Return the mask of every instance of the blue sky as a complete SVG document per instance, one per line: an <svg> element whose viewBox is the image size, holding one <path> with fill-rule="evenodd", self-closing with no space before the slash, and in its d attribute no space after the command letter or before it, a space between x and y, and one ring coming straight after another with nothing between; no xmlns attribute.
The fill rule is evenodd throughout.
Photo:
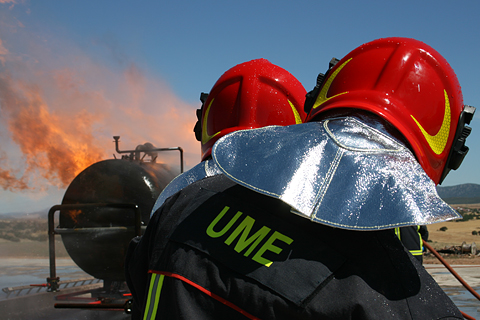
<svg viewBox="0 0 480 320"><path fill-rule="evenodd" d="M479 53L480 3L473 1L251 1L97 1L0 0L0 72L17 99L40 102L52 122L64 116L75 118L91 115L80 125L88 127L91 136L77 142L94 141L106 158L111 158L113 152L112 135L121 135L124 149L149 140L160 147L181 145L187 151L187 168L199 162L199 148L189 128L195 121L194 110L199 107L199 92L207 92L222 73L236 64L256 58L265 58L291 72L309 90L313 87L318 73L324 71L333 56L340 58L361 44L382 37L399 36L415 38L429 44L444 56L454 69L462 86L465 103L480 107ZM46 156L40 153L26 155L8 129L9 114L4 109L0 121L0 158L2 169L7 169L28 184L29 189L0 190L0 213L42 210L61 202L66 184L59 183L58 173L35 167L34 162ZM480 112L472 122L473 131L467 143L471 150L460 169L450 173L444 182L444 186L466 183L480 183L480 171L477 165L480 152ZM79 133L67 131L57 137L73 135ZM64 122L67 130L77 124ZM59 145L67 143L59 138Z"/></svg>

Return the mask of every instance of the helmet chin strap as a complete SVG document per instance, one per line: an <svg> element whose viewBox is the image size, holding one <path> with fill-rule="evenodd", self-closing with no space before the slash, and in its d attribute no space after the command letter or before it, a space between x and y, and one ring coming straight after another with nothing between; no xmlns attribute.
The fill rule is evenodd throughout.
<svg viewBox="0 0 480 320"><path fill-rule="evenodd" d="M476 108L468 105L465 105L463 110L460 115L454 139L452 146L439 183L440 184L442 183L446 176L452 169L454 170L458 169L469 150L469 148L465 145L466 139L471 132L472 128L465 125L469 124L473 118Z"/></svg>

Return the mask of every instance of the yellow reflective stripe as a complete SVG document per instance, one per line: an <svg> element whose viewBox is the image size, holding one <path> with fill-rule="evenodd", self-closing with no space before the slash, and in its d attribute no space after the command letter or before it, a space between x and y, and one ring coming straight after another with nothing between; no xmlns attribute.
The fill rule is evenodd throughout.
<svg viewBox="0 0 480 320"><path fill-rule="evenodd" d="M420 249L419 247L420 254L423 254L423 240L420 233L420 225L418 225L417 228L417 232L419 239Z"/></svg>
<svg viewBox="0 0 480 320"><path fill-rule="evenodd" d="M401 240L400 228L396 228L394 229L395 231L396 236L400 239L398 240Z"/></svg>
<svg viewBox="0 0 480 320"><path fill-rule="evenodd" d="M438 132L434 135L430 135L417 120L412 114L411 117L415 122L421 131L430 147L435 154L440 155L445 149L449 136L450 132L451 120L451 111L449 99L446 90L444 90L445 102L445 109L444 118L441 127Z"/></svg>
<svg viewBox="0 0 480 320"><path fill-rule="evenodd" d="M158 307L161 291L163 285L164 275L160 275L152 273L146 305L143 320L150 320L155 319Z"/></svg>
<svg viewBox="0 0 480 320"><path fill-rule="evenodd" d="M293 112L296 124L301 124L302 122L302 120L298 112L293 103L289 100L287 100Z"/></svg>
<svg viewBox="0 0 480 320"><path fill-rule="evenodd" d="M202 134L202 144L206 144L209 141L214 137L220 133L220 131L212 135L208 135L207 128L208 128L207 123L209 112L212 104L215 99L212 99L205 112L204 119L203 117Z"/></svg>
<svg viewBox="0 0 480 320"><path fill-rule="evenodd" d="M327 97L328 92L333 81L340 71L344 68L346 64L350 62L353 58L350 58L337 68L332 74L325 82L325 84L322 88L312 108L313 109L315 109L327 101L335 97L348 93L348 92L349 91L340 93L331 97Z"/></svg>
<svg viewBox="0 0 480 320"><path fill-rule="evenodd" d="M423 254L422 250L409 250L410 253L415 256L416 255L421 255Z"/></svg>
<svg viewBox="0 0 480 320"><path fill-rule="evenodd" d="M414 250L409 250L409 252L413 255L422 255L423 253L423 242L421 236L419 232L420 228L420 226L417 226L417 234L419 237L420 249ZM399 240L401 240L401 235L400 228L395 228L394 231Z"/></svg>

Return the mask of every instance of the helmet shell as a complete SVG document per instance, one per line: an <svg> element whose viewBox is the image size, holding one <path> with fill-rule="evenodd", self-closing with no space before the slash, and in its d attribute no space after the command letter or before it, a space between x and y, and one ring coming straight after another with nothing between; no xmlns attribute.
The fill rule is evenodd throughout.
<svg viewBox="0 0 480 320"><path fill-rule="evenodd" d="M385 38L366 43L351 52L336 64L329 72L322 85L314 104L307 117L307 121L313 120L326 111L338 108L352 108L366 110L383 118L399 130L408 141L417 159L425 171L436 184L440 183L443 171L451 149L460 115L463 109L463 99L460 85L454 71L445 59L431 47L417 40L406 38Z"/></svg>
<svg viewBox="0 0 480 320"><path fill-rule="evenodd" d="M306 114L303 110L303 106L305 99L306 91L302 84L290 73L284 69L271 63L265 59L256 59L234 66L223 74L213 86L202 108L201 121L201 142L202 160L206 160L210 156L213 145L221 137L231 132L244 129L250 129L273 125L280 125L284 126L301 123L305 120Z"/></svg>

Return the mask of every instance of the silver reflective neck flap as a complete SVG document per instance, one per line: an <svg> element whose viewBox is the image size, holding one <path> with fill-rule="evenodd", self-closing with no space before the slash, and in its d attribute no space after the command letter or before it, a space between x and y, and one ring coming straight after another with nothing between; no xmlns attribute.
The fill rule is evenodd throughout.
<svg viewBox="0 0 480 320"><path fill-rule="evenodd" d="M280 199L291 206L293 212L316 222L339 228L357 230L377 230L404 226L428 224L461 218L459 214L444 202L437 194L434 182L429 178L408 149L389 136L354 118L347 117L283 127L275 126L234 132L221 138L215 145L212 152L213 158L220 169L227 177L248 188L263 194Z"/></svg>
<svg viewBox="0 0 480 320"><path fill-rule="evenodd" d="M164 203L166 199L187 186L192 183L201 179L215 175L221 174L221 172L216 165L213 160L209 159L196 165L196 166L174 178L165 188L161 193L157 199L151 211L151 215Z"/></svg>

